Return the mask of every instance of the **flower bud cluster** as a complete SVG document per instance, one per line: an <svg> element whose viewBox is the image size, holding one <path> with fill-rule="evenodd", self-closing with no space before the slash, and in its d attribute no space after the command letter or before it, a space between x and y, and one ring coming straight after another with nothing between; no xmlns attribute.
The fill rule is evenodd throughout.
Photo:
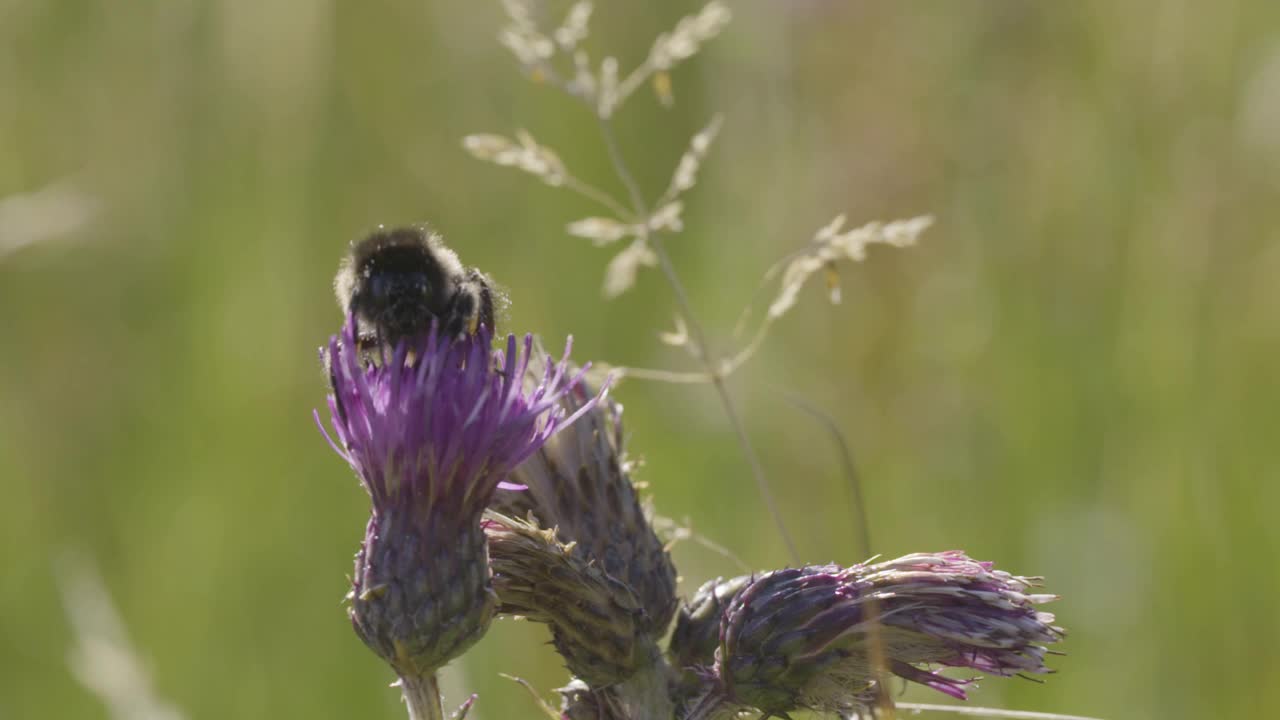
<svg viewBox="0 0 1280 720"><path fill-rule="evenodd" d="M563 717L575 720L706 720L749 711L780 716L802 709L860 715L880 696L886 672L963 700L974 678L950 678L937 668L965 668L997 676L1046 673L1046 646L1063 637L1052 616L1035 608L1055 597L1033 592L1037 579L1011 575L959 552L919 553L875 564L806 566L708 582L683 606L664 652L661 641L677 611L676 570L632 481L624 450L620 406L587 389L584 372L563 359L553 363L529 337L494 351L487 329L451 338L433 330L370 359L352 317L323 352L333 388L329 401L333 449L352 467L371 500L371 512L353 574L349 611L356 632L404 681L401 686L434 689L434 671L472 647L500 612L544 623L574 680L563 691Z"/></svg>

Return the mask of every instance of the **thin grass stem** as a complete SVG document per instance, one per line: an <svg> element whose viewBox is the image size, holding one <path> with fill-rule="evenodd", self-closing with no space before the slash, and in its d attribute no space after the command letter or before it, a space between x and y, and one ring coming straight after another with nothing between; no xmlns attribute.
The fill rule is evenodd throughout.
<svg viewBox="0 0 1280 720"><path fill-rule="evenodd" d="M679 311L690 330L698 357L704 364L730 423L746 457L758 490L785 545L792 562L800 563L800 556L774 498L762 465L746 431L735 403L721 375L701 325L694 317L688 295L660 238L648 231L647 223L642 222L638 224L641 241L650 247L658 259L660 267L675 295ZM621 153L609 119L597 115L608 154L616 172L629 193L636 216L648 218L647 206L638 184L631 173Z"/></svg>
<svg viewBox="0 0 1280 720"><path fill-rule="evenodd" d="M639 220L633 216L633 211L628 209L616 200L612 195L573 176L569 175L564 178L564 187L603 206L613 212L620 220L630 223L635 223Z"/></svg>
<svg viewBox="0 0 1280 720"><path fill-rule="evenodd" d="M992 708L920 703L899 703L898 707L915 713L926 712L942 712L967 716L1016 720L1101 720L1103 719L1085 716L1029 711L1006 710Z"/></svg>

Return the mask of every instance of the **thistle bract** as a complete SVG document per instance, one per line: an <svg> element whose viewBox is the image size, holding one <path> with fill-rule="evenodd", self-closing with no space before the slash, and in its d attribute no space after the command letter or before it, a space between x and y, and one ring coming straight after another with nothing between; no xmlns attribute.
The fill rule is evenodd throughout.
<svg viewBox="0 0 1280 720"><path fill-rule="evenodd" d="M523 381L534 341L527 335L522 346L510 335L504 352L491 350L488 330L452 339L433 331L418 339L402 341L391 354L372 364L362 359L353 322L349 319L340 338L333 337L324 353L332 384L329 407L336 440L324 432L336 451L355 471L372 501L371 515L355 565L350 614L359 637L402 675L430 673L469 647L483 634L496 609L480 516L495 491L515 466L535 452L555 431L595 405L596 397L584 403L578 414L566 415L557 401L581 381L581 373L567 378L567 356L559 363L548 362L539 382L526 387Z"/></svg>
<svg viewBox="0 0 1280 720"><path fill-rule="evenodd" d="M578 557L571 546L557 540L555 531L542 529L530 523L492 512L486 514L484 528L487 535L494 586L501 604L501 611L546 624L551 628L554 646L564 659L569 670L593 689L624 681L642 668L653 663L659 649L644 631L644 613L630 587L607 574L597 563Z"/></svg>

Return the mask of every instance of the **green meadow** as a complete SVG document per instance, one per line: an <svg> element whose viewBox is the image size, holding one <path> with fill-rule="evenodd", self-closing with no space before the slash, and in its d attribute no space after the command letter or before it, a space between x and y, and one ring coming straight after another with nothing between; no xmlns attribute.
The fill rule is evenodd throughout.
<svg viewBox="0 0 1280 720"><path fill-rule="evenodd" d="M738 0L731 25L670 75L674 104L665 108L646 84L614 119L619 149L650 201L661 194L690 139L718 111L724 124L684 202L683 231L663 238L713 349L727 355L746 342L732 330L768 268L842 212L852 224L932 214L916 248L871 247L865 262L839 266L843 302L832 306L818 278L728 384L803 562L860 562L859 523L836 441L793 397L830 416L857 464L875 554L961 549L1019 575L1043 575L1067 637L1045 683L987 678L969 704L1127 720L1276 717L1280 701L1280 5L1269 2L874 3L857 0ZM463 135L527 131L579 176L623 197L593 114L547 84L530 81L496 38L505 19L499 2L210 0L0 0L0 719L111 717L69 663L82 637L69 621L59 578L86 564L100 574L156 695L192 718L404 718L391 673L353 634L342 603L369 500L311 420L327 393L316 351L341 324L331 279L348 244L379 224L431 223L467 263L486 270L510 298L501 330L537 333L552 347L573 335L575 359L646 368L697 371L698 363L657 336L672 329L677 300L660 272L648 267L619 299L601 297L605 268L618 249L568 235L566 224L603 211L579 195L467 155ZM697 536L674 545L683 593L741 568L768 569L793 564L757 491L746 459L712 387L629 379L613 391L625 408L629 452L658 512ZM472 720L540 717L527 692L498 673L521 676L548 696L568 679L541 625L503 619L441 678L449 706L479 692ZM585 48L629 68L645 57L654 38L700 4L598 2ZM950 702L927 688L911 687L902 701Z"/></svg>

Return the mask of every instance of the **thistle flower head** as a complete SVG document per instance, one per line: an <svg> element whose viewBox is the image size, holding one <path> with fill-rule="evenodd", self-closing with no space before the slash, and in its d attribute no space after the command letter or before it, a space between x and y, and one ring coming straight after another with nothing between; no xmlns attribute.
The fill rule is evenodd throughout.
<svg viewBox="0 0 1280 720"><path fill-rule="evenodd" d="M578 417L566 414L557 401L580 382L581 373L568 378L567 360L547 364L539 380L527 388L524 381L534 341L527 336L521 346L509 336L505 352L491 350L488 330L451 339L433 331L402 343L379 363L364 363L358 348L354 321L348 320L341 337L332 338L324 354L332 385L329 407L337 441L324 432L334 449L355 471L373 504L363 546L357 555L350 612L356 631L368 645L402 674L431 672L462 652L482 635L496 609L480 517L494 492L514 467L538 450L554 432ZM598 397L584 401L581 413L593 407Z"/></svg>
<svg viewBox="0 0 1280 720"><path fill-rule="evenodd" d="M965 667L1000 676L1051 672L1044 664L1045 644L1059 641L1064 631L1052 625L1053 615L1035 610L1035 605L1055 598L1029 592L1034 580L994 570L990 563L973 561L961 552L910 555L883 563L845 568L833 565L781 570L755 577L729 600L720 621L720 641L711 670L713 691L730 703L779 714L800 708L847 713L865 709L875 695L869 629L876 616L889 672L963 700L970 679L954 679L929 670L928 666Z"/></svg>

